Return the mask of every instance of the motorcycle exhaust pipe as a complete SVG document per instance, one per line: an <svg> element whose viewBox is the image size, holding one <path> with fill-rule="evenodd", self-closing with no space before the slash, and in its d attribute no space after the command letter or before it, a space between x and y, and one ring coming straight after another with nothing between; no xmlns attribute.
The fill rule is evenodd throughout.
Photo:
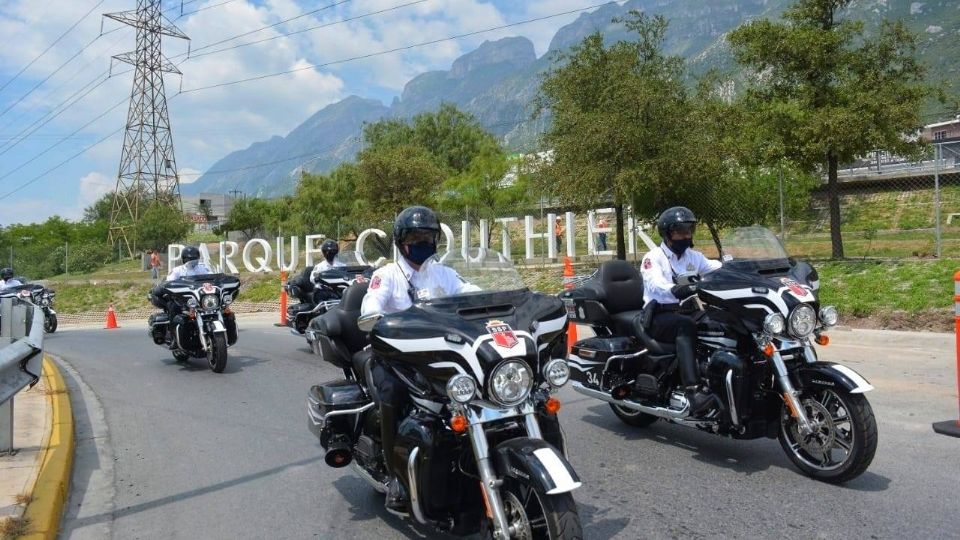
<svg viewBox="0 0 960 540"><path fill-rule="evenodd" d="M335 468L341 468L350 464L352 460L352 452L348 446L344 443L333 443L327 451L324 457L325 463L329 466Z"/></svg>
<svg viewBox="0 0 960 540"><path fill-rule="evenodd" d="M689 404L685 404L681 410L661 407L650 407L631 400L620 399L616 399L610 394L596 390L584 387L581 383L575 381L571 383L574 390L589 397L592 397L603 401L662 418L674 420L679 420L686 419L689 415Z"/></svg>

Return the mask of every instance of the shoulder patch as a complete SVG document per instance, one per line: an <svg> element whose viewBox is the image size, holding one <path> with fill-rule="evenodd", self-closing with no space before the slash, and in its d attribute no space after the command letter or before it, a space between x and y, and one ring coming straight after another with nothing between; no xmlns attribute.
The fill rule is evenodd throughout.
<svg viewBox="0 0 960 540"><path fill-rule="evenodd" d="M652 262L650 258L646 256L643 260L643 269L648 269L652 268Z"/></svg>
<svg viewBox="0 0 960 540"><path fill-rule="evenodd" d="M377 289L380 287L381 281L381 277L378 275L373 276L373 277L369 286L369 289Z"/></svg>

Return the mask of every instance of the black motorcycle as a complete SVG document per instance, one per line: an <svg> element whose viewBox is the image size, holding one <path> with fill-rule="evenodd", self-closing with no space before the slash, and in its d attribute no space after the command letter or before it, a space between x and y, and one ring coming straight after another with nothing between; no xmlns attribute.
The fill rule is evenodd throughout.
<svg viewBox="0 0 960 540"><path fill-rule="evenodd" d="M297 303L289 305L286 310L286 323L296 335L305 335L312 350L315 350L313 335L307 334L310 321L326 312L340 301L343 293L351 284L369 278L373 271L372 267L361 262L354 252L341 252L336 257L337 266L320 273L316 281L312 281L310 277L314 267L309 265L301 273L290 279L283 286L289 297L297 299Z"/></svg>
<svg viewBox="0 0 960 540"><path fill-rule="evenodd" d="M720 244L723 267L704 276L680 275L677 283L695 283L697 292L679 306L695 317L698 339L696 355L703 386L708 387L717 398L709 409L692 416L680 382L673 344L657 342L650 337L650 321L658 305L643 306L643 287L641 275L626 260L603 263L596 275L578 288L559 294L572 320L592 327L596 335L574 343L569 359L574 391L608 402L618 418L630 426L645 427L660 419L739 439L778 438L789 459L805 474L825 482L842 483L861 475L871 463L877 447L877 424L864 393L874 388L855 371L843 365L819 361L813 344L827 345L826 330L838 322L837 309L819 304L819 276L809 264L790 258L776 236L764 227L735 228Z"/></svg>
<svg viewBox="0 0 960 540"><path fill-rule="evenodd" d="M494 251L478 251L467 261L448 255L442 263L454 267L467 282L478 286L478 291L449 297L420 299L407 311L357 321L367 283L349 288L340 305L318 319L318 339L323 359L342 369L345 377L312 387L308 397L309 428L319 438L328 466L342 467L352 463L355 471L381 493L387 493L388 475L384 455L407 465L400 481L408 487L412 517L419 523L461 536L480 532L484 538L582 538L581 524L571 492L582 484L565 455L565 443L558 419L559 402L552 394L567 382L570 373L565 358L567 317L558 298L528 291L509 262ZM371 375L372 362L382 361L403 382L412 399L411 408L403 413L394 448L380 448L380 414ZM360 328L373 328L369 335Z"/></svg>
<svg viewBox="0 0 960 540"><path fill-rule="evenodd" d="M5 297L18 297L35 305L41 307L44 313L44 329L45 333L54 333L58 327L58 321L57 314L53 307L54 298L56 294L53 290L45 287L38 283L29 283L24 277L17 277L23 284L6 288L0 291L0 298Z"/></svg>
<svg viewBox="0 0 960 540"><path fill-rule="evenodd" d="M152 315L149 319L149 333L155 344L168 347L177 361L182 362L192 357L206 358L209 366L215 373L223 373L227 364L227 348L237 342L237 327L234 315L230 307L238 293L240 282L237 277L223 274L210 274L185 277L161 284L163 294L152 300L159 307L166 303L168 311ZM171 310L174 314L171 321L169 314Z"/></svg>

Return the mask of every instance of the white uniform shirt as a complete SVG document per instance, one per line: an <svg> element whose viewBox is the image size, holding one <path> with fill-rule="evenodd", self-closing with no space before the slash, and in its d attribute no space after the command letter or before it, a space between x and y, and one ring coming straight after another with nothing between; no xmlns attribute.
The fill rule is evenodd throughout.
<svg viewBox="0 0 960 540"><path fill-rule="evenodd" d="M679 258L663 241L659 248L650 251L643 257L641 271L644 287L644 305L649 304L653 299L662 304L676 304L680 301L672 294L671 290L675 285L673 280L674 276L687 272L696 272L702 275L709 273L721 267L722 262L706 258L702 253L691 248L686 249Z"/></svg>
<svg viewBox="0 0 960 540"><path fill-rule="evenodd" d="M379 269L374 273L362 304L361 316L379 313L386 314L406 310L412 306L413 302L408 291L412 288L416 297L421 300L477 291L481 288L464 281L454 270L431 259L425 262L418 271L413 269L407 261L401 257L398 262L392 263Z"/></svg>
<svg viewBox="0 0 960 540"><path fill-rule="evenodd" d="M164 281L170 281L182 278L183 277L198 275L210 274L213 272L201 261L193 268L189 268L186 263L172 269Z"/></svg>
<svg viewBox="0 0 960 540"><path fill-rule="evenodd" d="M0 280L0 289L22 285L24 284L18 280L14 278L10 278L12 279L6 281Z"/></svg>
<svg viewBox="0 0 960 540"><path fill-rule="evenodd" d="M317 282L320 274L324 271L337 267L342 267L347 266L342 262L335 259L332 264L324 260L317 264L311 272L310 277L311 282Z"/></svg>

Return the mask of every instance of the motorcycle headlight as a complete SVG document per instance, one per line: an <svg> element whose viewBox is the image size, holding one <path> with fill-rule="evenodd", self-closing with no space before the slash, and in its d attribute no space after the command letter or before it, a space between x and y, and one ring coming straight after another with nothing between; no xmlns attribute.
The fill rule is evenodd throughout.
<svg viewBox="0 0 960 540"><path fill-rule="evenodd" d="M459 374L450 378L446 386L447 395L452 401L463 404L467 403L472 400L476 393L477 387L475 380L470 376L463 374Z"/></svg>
<svg viewBox="0 0 960 540"><path fill-rule="evenodd" d="M233 301L233 296L230 294L225 294L223 298L223 304L226 305L230 305Z"/></svg>
<svg viewBox="0 0 960 540"><path fill-rule="evenodd" d="M788 318L788 328L791 334L798 338L803 338L811 334L815 328L817 320L816 315L812 307L807 304L802 304L793 309Z"/></svg>
<svg viewBox="0 0 960 540"><path fill-rule="evenodd" d="M220 300L218 296L214 294L209 294L201 296L201 305L204 310L212 310L216 309L220 307Z"/></svg>
<svg viewBox="0 0 960 540"><path fill-rule="evenodd" d="M777 335L782 334L785 328L785 321L783 316L778 313L771 313L766 316L763 322L763 328L765 332L771 335Z"/></svg>
<svg viewBox="0 0 960 540"><path fill-rule="evenodd" d="M530 368L523 362L513 360L502 363L494 370L490 379L489 390L490 398L501 405L509 407L514 406L524 401L528 397L533 385L533 379Z"/></svg>
<svg viewBox="0 0 960 540"><path fill-rule="evenodd" d="M187 299L187 306L190 308L196 308L198 305L198 301L194 298L192 297Z"/></svg>
<svg viewBox="0 0 960 540"><path fill-rule="evenodd" d="M43 306L45 307L49 305L49 299L45 297L42 297L40 301L41 306Z"/></svg>
<svg viewBox="0 0 960 540"><path fill-rule="evenodd" d="M835 326L838 322L839 317L838 310L833 306L825 306L820 309L819 318L822 323L826 326Z"/></svg>
<svg viewBox="0 0 960 540"><path fill-rule="evenodd" d="M565 359L556 358L551 360L544 366L543 371L544 378L551 386L560 387L568 382L570 375L570 369Z"/></svg>

